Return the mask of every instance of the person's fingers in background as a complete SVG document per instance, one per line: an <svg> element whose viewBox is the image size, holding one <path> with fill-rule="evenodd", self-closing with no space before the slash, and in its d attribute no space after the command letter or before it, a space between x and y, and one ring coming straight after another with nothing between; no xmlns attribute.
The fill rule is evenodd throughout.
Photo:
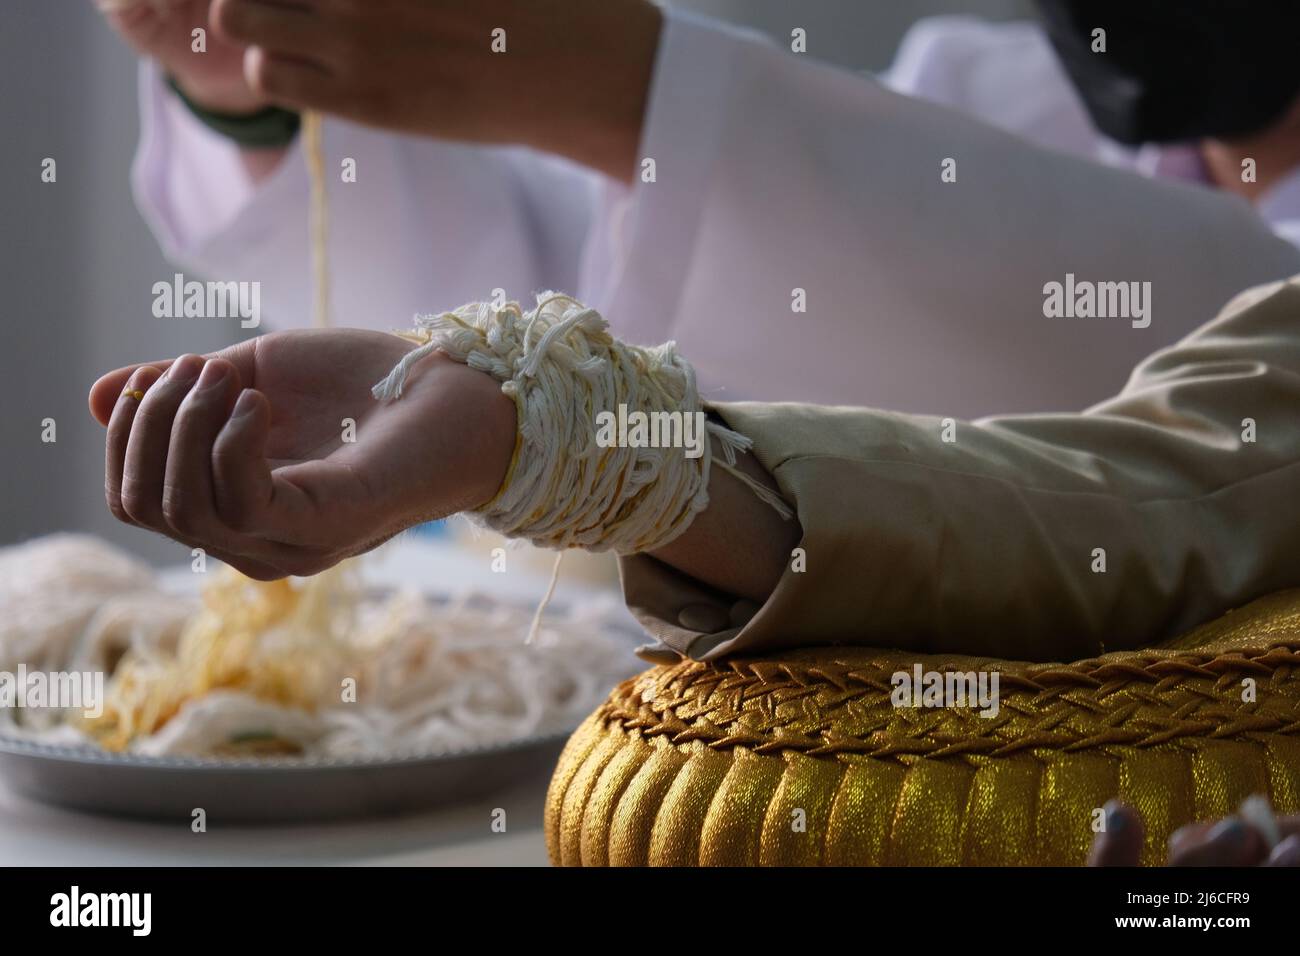
<svg viewBox="0 0 1300 956"><path fill-rule="evenodd" d="M317 62L274 53L262 47L249 47L244 62L244 74L249 87L283 107L298 110L312 109L333 114L355 116L357 111L352 107L354 93L351 87Z"/></svg>
<svg viewBox="0 0 1300 956"><path fill-rule="evenodd" d="M1170 842L1169 866L1206 866L1227 867L1259 865L1267 858L1268 848L1260 834L1238 817L1228 817L1206 828L1196 825L1196 829L1189 833L1176 832Z"/></svg>
<svg viewBox="0 0 1300 956"><path fill-rule="evenodd" d="M229 42L246 46L242 72L248 86L260 96L281 106L297 110L312 109L339 114L355 113L352 102L355 84L347 82L341 75L337 64L351 62L347 37L340 28L340 22L315 7L258 0L213 0L212 24Z"/></svg>
<svg viewBox="0 0 1300 956"><path fill-rule="evenodd" d="M1273 850L1264 865L1272 867L1300 867L1300 835L1293 834L1283 839Z"/></svg>
<svg viewBox="0 0 1300 956"><path fill-rule="evenodd" d="M310 5L294 3L290 0L267 2L263 0L213 0L210 16L213 27L229 40L247 46L254 45L275 55L311 62L323 68L326 62L322 54L330 51L335 55L345 46L329 26L329 21Z"/></svg>
<svg viewBox="0 0 1300 956"><path fill-rule="evenodd" d="M1276 832L1269 837L1277 841L1263 865L1269 866L1288 867L1300 866L1300 814L1276 818Z"/></svg>
<svg viewBox="0 0 1300 956"><path fill-rule="evenodd" d="M1144 826L1139 814L1134 809L1112 799L1104 807L1104 829L1095 836L1088 860L1088 865L1096 867L1123 866L1139 866L1144 840Z"/></svg>
<svg viewBox="0 0 1300 956"><path fill-rule="evenodd" d="M1215 821L1201 821L1181 827L1169 838L1167 866L1300 866L1300 815L1277 818L1278 833L1283 838L1270 852L1267 838L1247 822L1235 816ZM1095 837L1088 859L1088 866L1139 866L1145 832L1143 822L1136 810L1113 799L1105 805L1105 829Z"/></svg>
<svg viewBox="0 0 1300 956"><path fill-rule="evenodd" d="M1300 814L1275 818L1276 832L1265 833L1247 819L1235 816L1216 821L1207 821L1191 824L1175 832L1169 841L1169 864L1181 866L1251 866L1255 865L1300 866ZM1278 839L1277 845L1270 849L1269 842Z"/></svg>
<svg viewBox="0 0 1300 956"><path fill-rule="evenodd" d="M647 0L571 0L566 4L540 5L530 0L413 0L385 3L305 3L294 0L213 0L212 24L227 44L245 47L244 82L270 103L296 110L316 110L387 130L470 142L519 144L554 152L623 180L632 177L662 24L660 8Z"/></svg>
<svg viewBox="0 0 1300 956"><path fill-rule="evenodd" d="M252 113L269 105L269 101L250 87L243 76L244 47L222 36L210 23L211 0L94 0L110 27L140 56L156 61L192 101L212 110L233 114Z"/></svg>

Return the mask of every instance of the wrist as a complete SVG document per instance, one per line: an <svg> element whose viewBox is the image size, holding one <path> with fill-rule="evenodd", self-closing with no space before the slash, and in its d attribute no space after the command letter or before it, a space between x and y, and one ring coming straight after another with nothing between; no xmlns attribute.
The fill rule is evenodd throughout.
<svg viewBox="0 0 1300 956"><path fill-rule="evenodd" d="M278 157L297 135L301 124L299 113L269 105L251 113L235 113L216 111L193 99L177 79L169 75L166 79L166 83L191 114L201 123L220 135L234 142L249 156L254 151L264 153L274 151L272 160L268 163L261 162L250 164L249 171L256 179L278 164Z"/></svg>
<svg viewBox="0 0 1300 956"><path fill-rule="evenodd" d="M502 392L500 384L488 374L452 360L438 351L423 361L431 363L425 373L412 382L413 402L426 402L424 413L429 420L454 423L458 426L449 433L454 437L435 455L442 463L437 480L451 496L443 513L475 511L490 503L508 482L515 464L518 438L517 415L514 400ZM418 396L422 389L428 397L423 400Z"/></svg>
<svg viewBox="0 0 1300 956"><path fill-rule="evenodd" d="M191 104L205 110L234 117L251 116L273 105L269 100L253 91L243 81L212 83L174 73L169 73L171 82L177 91Z"/></svg>
<svg viewBox="0 0 1300 956"><path fill-rule="evenodd" d="M490 504L508 485L517 465L521 445L518 427L518 414L515 401L502 392L499 384L485 373L478 373L491 389L482 405L485 453L477 458L480 464L477 481L471 491L471 499L475 502L468 510L478 510Z"/></svg>

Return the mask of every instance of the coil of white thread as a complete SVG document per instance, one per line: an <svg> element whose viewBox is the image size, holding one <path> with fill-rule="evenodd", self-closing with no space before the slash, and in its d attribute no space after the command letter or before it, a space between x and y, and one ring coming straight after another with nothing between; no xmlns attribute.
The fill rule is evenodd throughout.
<svg viewBox="0 0 1300 956"><path fill-rule="evenodd" d="M523 537L540 547L630 553L656 550L679 536L708 504L708 486L713 450L707 439L698 458L689 458L682 447L602 447L597 441L596 413L625 405L628 412L693 414L703 411L694 371L672 342L651 349L625 344L609 334L605 319L566 294L542 293L535 309L525 313L515 301L496 308L487 303L471 303L452 312L418 317L416 337L423 344L408 354L372 392L381 402L398 399L412 367L433 350L493 376L515 402L519 417L519 445L505 485L493 501L469 517L507 537ZM787 519L792 511L774 492L734 469L736 452L750 449L749 439L713 421L705 429L717 441L720 463Z"/></svg>

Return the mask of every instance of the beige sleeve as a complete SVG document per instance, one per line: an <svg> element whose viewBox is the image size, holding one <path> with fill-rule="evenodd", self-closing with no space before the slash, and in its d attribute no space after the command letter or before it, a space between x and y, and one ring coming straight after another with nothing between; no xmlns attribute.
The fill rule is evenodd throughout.
<svg viewBox="0 0 1300 956"><path fill-rule="evenodd" d="M1210 324L1140 364L1119 396L1078 414L1020 415L965 422L867 409L748 403L713 406L729 425L754 440L754 451L799 515L806 566L799 572L793 559L770 598L757 610L706 588L645 554L622 559L625 598L660 645L642 650L649 660L680 653L700 660L798 645L849 643L931 651L955 651L1037 661L1067 660L1156 642L1270 591L1300 584L1300 283L1300 277L1242 293ZM718 631L693 630L690 623L729 616L730 626ZM694 604L722 608L701 615Z"/></svg>

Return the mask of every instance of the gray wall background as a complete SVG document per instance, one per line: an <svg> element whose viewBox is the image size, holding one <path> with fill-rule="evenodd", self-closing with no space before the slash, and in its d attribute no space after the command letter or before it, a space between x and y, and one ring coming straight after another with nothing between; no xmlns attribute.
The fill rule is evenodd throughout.
<svg viewBox="0 0 1300 956"><path fill-rule="evenodd" d="M99 373L135 361L230 345L230 324L178 323L153 318L151 286L172 274L131 201L127 175L137 136L134 59L86 0L7 0L0 38L0 198L0 277L5 313L0 325L0 352L5 410L0 417L0 545L63 529L97 533L155 562L188 560L188 552L171 542L115 523L103 505L103 432L88 416L84 396ZM906 27L923 16L959 12L999 19L1028 15L1028 0L683 0L679 5L787 37L795 25L808 30L809 54L852 68L877 70L887 66ZM40 182L41 161L48 156L57 160L57 184ZM57 442L41 442L41 421L56 420Z"/></svg>

